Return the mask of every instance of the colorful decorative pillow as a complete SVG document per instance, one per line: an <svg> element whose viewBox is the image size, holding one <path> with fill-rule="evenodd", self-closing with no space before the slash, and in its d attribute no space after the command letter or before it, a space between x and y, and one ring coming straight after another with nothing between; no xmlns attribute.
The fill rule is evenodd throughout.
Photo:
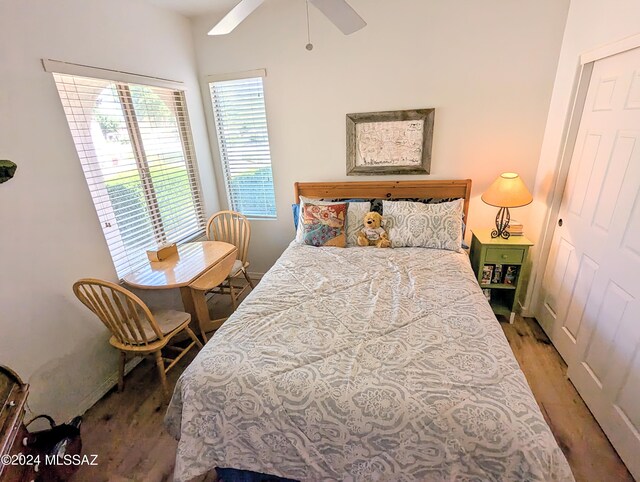
<svg viewBox="0 0 640 482"><path fill-rule="evenodd" d="M395 201L383 201L383 209L385 222L384 226L387 230L393 247L421 247L460 251L462 236L463 200L459 199L455 201L436 204L425 204L417 202Z"/></svg>
<svg viewBox="0 0 640 482"><path fill-rule="evenodd" d="M365 202L368 206L370 203L370 201L362 199L337 199L326 201L328 200L317 200L301 196L301 201L300 204L295 204L295 203L291 205L294 228L297 231L299 217L300 217L301 206L303 201L302 200L308 200L306 201L318 204L332 204L344 202L347 203L356 203Z"/></svg>
<svg viewBox="0 0 640 482"><path fill-rule="evenodd" d="M346 234L345 225L347 210L347 203L330 204L326 205L313 204L305 202L302 208L302 214L299 224L302 228L302 243L314 246L325 246L346 247Z"/></svg>
<svg viewBox="0 0 640 482"><path fill-rule="evenodd" d="M332 205L337 204L344 203L344 201L324 201L320 199L308 198L300 195L300 201L298 211L298 219L293 221L297 221L296 228L296 242L303 244L305 244L303 238L303 223L298 220L302 218L302 215L305 203L308 203L316 205Z"/></svg>

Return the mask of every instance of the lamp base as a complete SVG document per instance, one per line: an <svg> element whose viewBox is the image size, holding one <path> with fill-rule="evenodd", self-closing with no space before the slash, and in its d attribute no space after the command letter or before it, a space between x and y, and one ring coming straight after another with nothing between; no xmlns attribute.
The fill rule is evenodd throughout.
<svg viewBox="0 0 640 482"><path fill-rule="evenodd" d="M510 237L510 233L507 230L510 221L510 217L509 208L501 207L498 212L495 219L496 229L492 230L491 235L492 238L496 238L501 237L504 239L508 239Z"/></svg>

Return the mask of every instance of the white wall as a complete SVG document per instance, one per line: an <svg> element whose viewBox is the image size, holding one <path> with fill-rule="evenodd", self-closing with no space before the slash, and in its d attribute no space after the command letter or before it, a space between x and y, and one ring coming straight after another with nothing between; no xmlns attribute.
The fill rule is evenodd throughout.
<svg viewBox="0 0 640 482"><path fill-rule="evenodd" d="M200 76L266 68L265 91L275 181L278 221L254 222L250 255L253 271L266 271L293 237L290 209L294 181L370 180L345 176L345 117L346 113L436 107L432 168L430 179L472 178L473 196L469 217L470 228L489 226L494 222L495 209L483 204L478 197L502 171L517 171L532 189L569 0L484 0L480 2L469 0L350 0L351 5L368 21L368 27L346 38L311 6L312 52L306 51L305 10L303 1L271 0L260 7L228 37L209 37L205 34L223 13L193 19L195 43ZM515 218L528 222L528 207L512 211Z"/></svg>
<svg viewBox="0 0 640 482"><path fill-rule="evenodd" d="M95 401L117 373L117 352L108 345L108 333L94 316L74 298L71 287L76 279L87 276L116 280L116 276L71 137L52 76L43 70L39 59L48 58L178 80L186 82L188 105L208 213L218 210L218 203L199 89L195 72L195 60L189 21L179 15L130 0L0 0L0 158L8 158L19 164L15 178L0 187L0 363L10 366L31 384L30 406L34 412L47 412L60 420L81 412Z"/></svg>
<svg viewBox="0 0 640 482"><path fill-rule="evenodd" d="M561 183L558 190L554 189L556 182L571 109L574 97L579 69L579 58L581 54L606 44L640 33L640 3L636 0L573 0L569 10L544 136L534 190L534 202L531 207L529 236L537 243L533 255L540 258L534 266L527 296L528 304L535 308L538 301L538 295L548 249L543 249L543 243L547 248L553 233L545 231L548 214L554 198L560 199L564 187Z"/></svg>
<svg viewBox="0 0 640 482"><path fill-rule="evenodd" d="M290 208L293 181L355 179L345 177L345 113L425 107L437 108L431 178L473 178L475 194L470 211L470 226L487 226L493 221L494 210L479 201L479 195L502 170L518 170L529 185L533 184L568 0L487 1L351 0L352 5L369 21L367 29L345 38L312 7L313 52L307 52L303 1L270 0L227 38L209 38L204 34L219 16L196 19L191 26L183 17L131 0L0 0L0 158L10 158L19 165L16 178L0 186L0 363L14 368L32 385L31 409L63 419L85 410L115 377L117 353L107 345L108 333L73 296L70 285L79 277L94 276L115 281L116 277L51 76L42 70L40 58L50 58L184 81L208 214L219 208L195 69L202 75L267 67L266 92L277 195L278 221L255 223L251 257L254 271L266 271L292 237ZM527 207L515 215L526 222ZM195 38L197 65L193 52Z"/></svg>

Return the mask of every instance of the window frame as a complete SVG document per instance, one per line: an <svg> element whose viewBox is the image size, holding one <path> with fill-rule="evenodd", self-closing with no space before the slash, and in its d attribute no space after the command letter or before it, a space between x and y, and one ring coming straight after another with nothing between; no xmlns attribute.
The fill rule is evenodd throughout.
<svg viewBox="0 0 640 482"><path fill-rule="evenodd" d="M217 148L213 156L219 160L215 164L215 168L221 181L218 183L219 189L222 181L224 191L226 195L226 205L228 209L240 212L250 220L269 221L276 221L278 217L275 184L275 180L273 174L273 165L271 153L271 145L269 131L269 123L267 118L265 124L268 138L269 156L269 163L271 170L271 179L274 197L274 204L273 215L265 216L244 213L236 209L232 202L232 197L230 191L230 183L227 177L225 162L223 158L216 117L216 108L211 93L212 84L216 82L232 81L256 78L262 78L263 100L265 118L267 117L266 94L266 84L265 79L267 75L266 69L257 69L239 72L216 74L204 76L202 86L203 94L207 99L207 111L210 116L209 129L210 144Z"/></svg>
<svg viewBox="0 0 640 482"><path fill-rule="evenodd" d="M159 247L169 242L166 232L172 225L168 225L159 214L158 187L153 184L150 164L144 149L144 141L138 116L133 108L131 85L165 89L174 101L176 128L180 141L189 188L193 204L197 230L170 241L180 244L202 237L205 233L206 225L205 209L189 115L186 103L186 90L183 83L171 80L52 60L42 59L44 71L65 76L84 77L112 83L116 91L129 137L136 170L140 178L144 205L147 209L149 222L153 233L153 239L148 239ZM136 263L131 263L128 256L124 256L125 261L120 257L114 257L117 251L113 251L108 230L112 228L108 219L103 219L104 216L111 217L116 214L112 204L108 209L99 209L94 196L94 190L89 186L90 193L118 278L121 279L145 263L146 256ZM86 161L77 153L83 170ZM71 129L70 121L65 111L65 119ZM125 268L128 272L120 272L119 266ZM118 228L119 236L123 237L123 231ZM74 146L77 152L76 141L74 137ZM90 181L85 172L85 181ZM100 162L96 159L88 162ZM61 95L55 86L60 99Z"/></svg>

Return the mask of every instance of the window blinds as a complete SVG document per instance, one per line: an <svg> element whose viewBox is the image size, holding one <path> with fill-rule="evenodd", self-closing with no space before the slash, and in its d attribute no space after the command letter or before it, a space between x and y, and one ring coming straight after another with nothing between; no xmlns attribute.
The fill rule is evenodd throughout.
<svg viewBox="0 0 640 482"><path fill-rule="evenodd" d="M87 182L117 273L120 278L147 261L145 251L170 242L179 242L204 233L204 215L199 191L189 122L185 102L184 92L165 88L54 73L55 81Z"/></svg>
<svg viewBox="0 0 640 482"><path fill-rule="evenodd" d="M275 218L276 214L274 190L262 78L254 77L235 80L216 81L209 84L213 107L219 147L230 208L253 218Z"/></svg>

